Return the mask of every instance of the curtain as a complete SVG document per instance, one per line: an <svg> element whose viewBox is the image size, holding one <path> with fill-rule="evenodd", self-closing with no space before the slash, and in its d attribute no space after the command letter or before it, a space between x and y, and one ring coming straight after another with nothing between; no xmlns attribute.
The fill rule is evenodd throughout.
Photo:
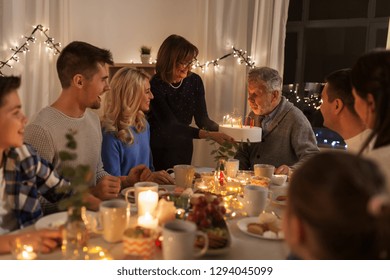
<svg viewBox="0 0 390 280"><path fill-rule="evenodd" d="M204 43L199 47L204 53L200 56L204 61L214 59L232 51L232 46L247 51L251 55L256 66L268 66L276 69L283 75L284 51L284 45L289 1L281 0L210 0L202 2L199 13L205 15L200 41ZM224 115L234 112L245 117L247 110L246 75L249 69L244 65L238 63L234 57L229 57L220 62L220 67L211 67L204 73L200 73L205 84L206 98L209 115L214 121L220 123ZM209 141L195 140L192 165L214 167L216 164L210 154L214 148Z"/></svg>
<svg viewBox="0 0 390 280"><path fill-rule="evenodd" d="M285 40L289 1L281 0L257 0L254 4L254 15L252 31L251 52L258 66L268 66L277 70L283 76L284 52L284 44Z"/></svg>
<svg viewBox="0 0 390 280"><path fill-rule="evenodd" d="M390 19L389 17L389 21L388 30L387 39L386 48L389 49L390 49Z"/></svg>
<svg viewBox="0 0 390 280"><path fill-rule="evenodd" d="M66 37L66 27L63 26L64 19L67 15L68 8L68 0L37 0L33 1L17 0L1 0L1 33L0 60L7 60L13 53L9 47L21 46L25 41L20 35L29 36L35 27L40 24L49 29L47 33L49 36L54 38L55 42L62 42ZM45 42L46 37L39 31L34 34L36 42L30 44L28 53L21 53L17 55L20 59L18 63L13 63L13 69L6 66L1 69L3 75L17 75L22 77L22 84L19 90L19 94L25 114L30 118L42 108L53 102L57 98L60 91L60 85L57 76L55 66L56 56L46 48ZM61 37L54 36L61 34Z"/></svg>

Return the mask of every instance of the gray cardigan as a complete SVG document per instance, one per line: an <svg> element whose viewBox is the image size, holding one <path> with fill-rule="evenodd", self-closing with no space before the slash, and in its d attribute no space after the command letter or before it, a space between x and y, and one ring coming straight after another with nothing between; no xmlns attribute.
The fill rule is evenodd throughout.
<svg viewBox="0 0 390 280"><path fill-rule="evenodd" d="M241 143L239 148L236 153L235 158L240 160L240 170L253 170L253 165L259 163L271 164L277 167L284 164L294 169L311 156L319 152L314 133L308 120L301 110L300 110L282 96L280 104L276 107L274 116L268 125L268 132L262 136L262 142L256 143ZM253 117L254 113L251 111L248 115Z"/></svg>

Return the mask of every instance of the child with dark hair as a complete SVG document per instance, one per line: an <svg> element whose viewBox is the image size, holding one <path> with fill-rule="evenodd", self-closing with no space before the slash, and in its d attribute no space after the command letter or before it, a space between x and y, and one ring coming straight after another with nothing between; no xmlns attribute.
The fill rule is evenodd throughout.
<svg viewBox="0 0 390 280"><path fill-rule="evenodd" d="M374 162L349 153L331 152L323 152L310 159L294 172L289 188L287 205L284 222L285 236L294 256L304 259L389 259L390 239L389 195L386 190L384 177Z"/></svg>
<svg viewBox="0 0 390 280"><path fill-rule="evenodd" d="M41 158L31 146L23 144L24 129L27 119L23 113L21 103L17 91L21 83L20 78L11 76L12 77L0 77L0 130L3 134L0 138L0 253L8 252L11 241L19 235L7 235L6 233L26 226L32 224L42 216L41 206L38 200L38 196L42 195L47 199L54 202L61 198L64 195L56 193L56 189L69 184L61 178L46 161ZM53 239L61 238L59 231L51 231L45 230L31 233L32 238L39 237L43 239L44 251L47 251L56 246L57 242Z"/></svg>

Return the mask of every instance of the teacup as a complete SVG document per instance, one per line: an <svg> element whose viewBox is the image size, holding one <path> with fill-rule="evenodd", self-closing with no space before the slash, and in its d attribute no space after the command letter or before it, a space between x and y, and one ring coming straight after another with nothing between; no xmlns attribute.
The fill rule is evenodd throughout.
<svg viewBox="0 0 390 280"><path fill-rule="evenodd" d="M123 233L128 226L130 222L130 205L124 200L116 199L101 202L99 206L99 215L94 219L93 226L93 232L102 234L105 241L112 243L122 241Z"/></svg>
<svg viewBox="0 0 390 280"><path fill-rule="evenodd" d="M162 250L164 260L181 260L192 259L197 258L205 254L208 248L208 239L207 234L201 231L197 230L196 224L192 222L181 220L172 220L174 221L169 221L164 224L162 232L163 237ZM196 236L200 236L204 238L205 242L203 248L199 250L194 245L196 238Z"/></svg>
<svg viewBox="0 0 390 280"><path fill-rule="evenodd" d="M270 179L272 179L273 173L274 175L275 167L275 166L267 164L255 164L254 166L254 170L255 176L258 176L267 177Z"/></svg>
<svg viewBox="0 0 390 280"><path fill-rule="evenodd" d="M228 159L226 162L226 170L227 176L231 178L235 178L239 169L239 160L237 159Z"/></svg>
<svg viewBox="0 0 390 280"><path fill-rule="evenodd" d="M273 175L272 178L271 182L274 184L279 185L283 185L287 180L288 176L283 174L276 174L278 175Z"/></svg>
<svg viewBox="0 0 390 280"><path fill-rule="evenodd" d="M271 202L272 202L279 205L286 205L287 201L288 193L288 184L277 185L275 184L270 187L270 198Z"/></svg>
<svg viewBox="0 0 390 280"><path fill-rule="evenodd" d="M140 192L151 190L152 191L158 193L158 184L154 182L139 182L134 184L134 188L132 188L132 187L127 190L125 194L125 198L128 203L130 203L129 199L130 195L129 197L130 192L134 191L134 196L135 204L137 207L138 209L138 197Z"/></svg>
<svg viewBox="0 0 390 280"><path fill-rule="evenodd" d="M239 197L239 199L243 204L245 212L247 212L248 216L257 216L265 210L267 204L267 200L269 193L269 192L268 188L260 187L262 186L250 185L246 185L244 188L244 194L243 198Z"/></svg>
<svg viewBox="0 0 390 280"><path fill-rule="evenodd" d="M175 179L175 184L178 186L186 188L191 188L192 186L193 181L195 173L195 167L191 165L176 165L172 168L166 170L169 171L174 171Z"/></svg>

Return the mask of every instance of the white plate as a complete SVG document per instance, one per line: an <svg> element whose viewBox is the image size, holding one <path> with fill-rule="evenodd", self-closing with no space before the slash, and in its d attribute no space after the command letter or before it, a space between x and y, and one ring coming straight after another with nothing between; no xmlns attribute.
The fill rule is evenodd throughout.
<svg viewBox="0 0 390 280"><path fill-rule="evenodd" d="M247 231L247 225L251 223L257 223L259 222L259 218L257 217L247 217L249 218L244 218L238 221L237 224L238 228L243 232L246 234L257 238L271 240L282 240L284 239L279 237L273 238L265 237L261 235L255 234L252 233Z"/></svg>
<svg viewBox="0 0 390 280"><path fill-rule="evenodd" d="M228 253L230 249L230 241L229 244L223 248L219 249L208 249L205 254L205 255L209 256L213 256L222 255Z"/></svg>
<svg viewBox="0 0 390 280"><path fill-rule="evenodd" d="M230 233L228 237L228 242L226 246L222 248L218 249L207 249L205 256L206 255L211 256L222 255L228 253L230 249L231 245L231 242Z"/></svg>
<svg viewBox="0 0 390 280"><path fill-rule="evenodd" d="M277 205L282 206L286 206L287 205L287 201L286 200L282 201L279 201L275 199L272 199L271 202Z"/></svg>
<svg viewBox="0 0 390 280"><path fill-rule="evenodd" d="M225 227L227 231L227 243L225 247L216 249L212 249L208 248L205 255L211 256L222 255L228 253L230 249L231 245L231 237L230 232L226 224L226 222L224 222Z"/></svg>
<svg viewBox="0 0 390 280"><path fill-rule="evenodd" d="M67 212L60 212L52 214L43 217L40 219L35 223L35 227L37 230L40 229L56 229L65 223L68 217ZM87 211L86 215L89 222L92 222L93 216L94 218L97 214L96 212L88 211Z"/></svg>
<svg viewBox="0 0 390 280"><path fill-rule="evenodd" d="M288 203L287 202L286 200L282 201L278 201L277 198L280 196L287 196L288 192L288 183L286 183L280 186L270 186L270 196L271 202L277 205L284 206Z"/></svg>

